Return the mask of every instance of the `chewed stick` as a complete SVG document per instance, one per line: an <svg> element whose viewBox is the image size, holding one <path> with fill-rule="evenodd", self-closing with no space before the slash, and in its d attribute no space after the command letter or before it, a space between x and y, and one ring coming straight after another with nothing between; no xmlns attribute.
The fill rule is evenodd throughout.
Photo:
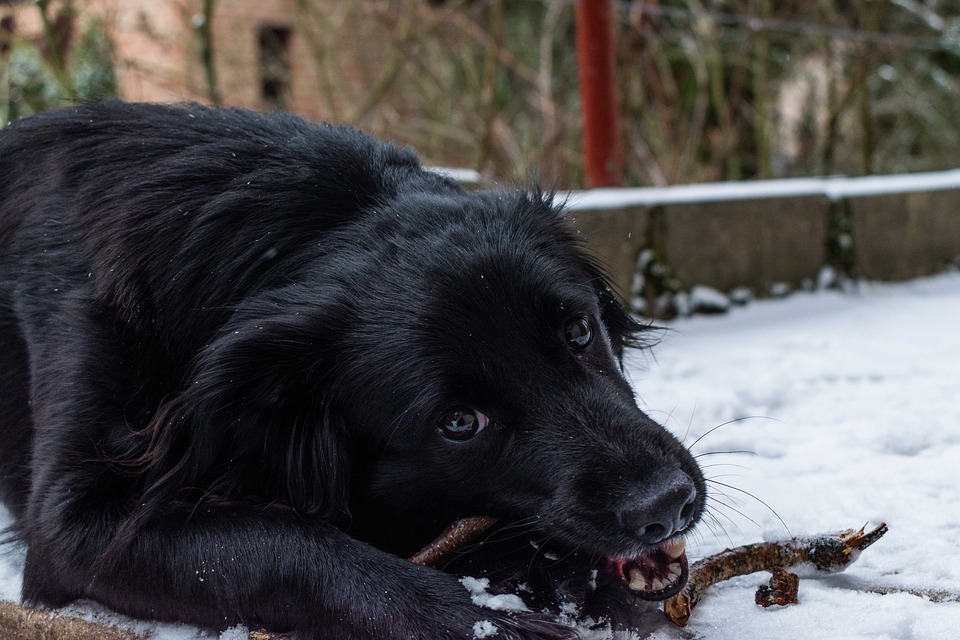
<svg viewBox="0 0 960 640"><path fill-rule="evenodd" d="M686 625L704 590L714 584L733 577L765 570L783 569L800 564L810 563L822 572L840 571L857 559L861 551L875 542L887 532L887 526L882 523L867 533L864 528L783 541L757 543L726 550L715 555L704 558L691 565L688 582L683 591L665 602L664 611L668 618L680 627Z"/></svg>
<svg viewBox="0 0 960 640"><path fill-rule="evenodd" d="M408 559L415 564L432 567L438 567L455 552L460 548L474 541L491 528L497 519L490 516L480 516L461 519L449 526L439 537Z"/></svg>

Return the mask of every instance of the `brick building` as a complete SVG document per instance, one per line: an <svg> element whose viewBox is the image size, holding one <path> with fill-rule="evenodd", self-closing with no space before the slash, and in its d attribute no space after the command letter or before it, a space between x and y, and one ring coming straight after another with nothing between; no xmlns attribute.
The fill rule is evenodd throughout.
<svg viewBox="0 0 960 640"><path fill-rule="evenodd" d="M209 87L204 59L204 42L208 40L220 103L263 110L290 109L313 119L339 119L331 94L341 93L347 102L353 84L363 86L390 42L390 25L378 19L356 19L364 4L334 0L222 0L212 3L213 12L208 21L204 16L205 0L72 0L78 24L95 20L105 29L115 46L115 68L120 96L124 99L167 102L189 100L208 102L216 100ZM25 0L0 0L0 47L5 47L16 37L42 38L42 27L37 6ZM63 2L50 2L52 12L62 8Z"/></svg>

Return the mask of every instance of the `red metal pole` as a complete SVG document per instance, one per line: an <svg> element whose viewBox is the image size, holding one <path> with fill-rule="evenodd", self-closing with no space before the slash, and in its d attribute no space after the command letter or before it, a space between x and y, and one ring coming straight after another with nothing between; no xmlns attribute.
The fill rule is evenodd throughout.
<svg viewBox="0 0 960 640"><path fill-rule="evenodd" d="M613 0L579 0L576 5L577 43L584 134L585 172L588 187L621 186L623 176L623 153L620 135L619 112L615 78L616 62L614 43Z"/></svg>

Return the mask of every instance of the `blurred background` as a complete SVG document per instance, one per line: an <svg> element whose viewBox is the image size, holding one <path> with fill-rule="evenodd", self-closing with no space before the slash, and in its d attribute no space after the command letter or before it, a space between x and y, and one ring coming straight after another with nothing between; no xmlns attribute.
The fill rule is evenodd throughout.
<svg viewBox="0 0 960 640"><path fill-rule="evenodd" d="M616 292L637 312L659 317L721 311L755 297L782 296L794 290L845 286L860 279L899 280L931 274L960 264L960 0L287 0L0 0L0 123L77 100L115 96L134 101L189 102L297 112L311 120L353 124L380 137L415 146L427 166L463 168L457 175L475 184L525 185L534 180L562 192L572 219L610 275ZM610 192L576 190L598 186L631 187Z"/></svg>
<svg viewBox="0 0 960 640"><path fill-rule="evenodd" d="M585 185L574 0L0 0L0 123L71 100L117 95L129 100L197 101L266 110L288 109L314 120L353 123L377 135L414 145L429 164L473 168L494 181L522 181L532 174L566 189ZM843 174L859 175L954 168L960 144L960 2L953 0L615 0L612 4L624 184L658 186L709 181Z"/></svg>
<svg viewBox="0 0 960 640"><path fill-rule="evenodd" d="M662 630L652 638L956 638L960 619L957 502L960 416L957 409L960 296L960 0L0 0L0 124L73 101L115 96L134 101L192 102L298 112L311 120L353 124L376 135L415 147L426 165L469 170L456 174L481 185L527 185L534 179L559 191L569 216L631 310L659 318L723 312L757 297L788 297L714 318L679 318L652 359L628 365L652 413L709 458L714 478L736 477L711 486L719 498L696 541L701 555L771 534L820 532L879 518L891 523L891 533L847 575L803 583L805 605L763 615L740 583L705 600L688 631ZM0 558L0 598L17 601L20 591L20 561ZM590 169L587 121L600 132L599 156L618 165L600 180ZM604 68L610 71L609 93L586 90ZM606 62L587 70L580 55L593 48ZM914 279L902 286L870 283ZM177 630L166 638L195 637Z"/></svg>

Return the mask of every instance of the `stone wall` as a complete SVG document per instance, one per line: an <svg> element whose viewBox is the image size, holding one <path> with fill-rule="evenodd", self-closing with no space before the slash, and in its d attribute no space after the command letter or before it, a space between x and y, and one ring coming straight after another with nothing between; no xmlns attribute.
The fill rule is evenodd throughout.
<svg viewBox="0 0 960 640"><path fill-rule="evenodd" d="M867 278L879 280L899 280L929 274L942 269L960 256L960 189L856 197L849 200L853 229L855 265L859 273Z"/></svg>
<svg viewBox="0 0 960 640"><path fill-rule="evenodd" d="M897 280L939 272L960 258L960 171L901 176L788 180L764 183L703 185L660 189L603 190L568 194L570 215L592 251L606 267L622 297L627 298L640 252L651 249L658 260L667 264L683 289L702 284L724 291L747 286L762 296L781 283L795 288L814 281L822 267L832 262L838 250L848 249L849 264L840 265L855 275L878 280Z"/></svg>

